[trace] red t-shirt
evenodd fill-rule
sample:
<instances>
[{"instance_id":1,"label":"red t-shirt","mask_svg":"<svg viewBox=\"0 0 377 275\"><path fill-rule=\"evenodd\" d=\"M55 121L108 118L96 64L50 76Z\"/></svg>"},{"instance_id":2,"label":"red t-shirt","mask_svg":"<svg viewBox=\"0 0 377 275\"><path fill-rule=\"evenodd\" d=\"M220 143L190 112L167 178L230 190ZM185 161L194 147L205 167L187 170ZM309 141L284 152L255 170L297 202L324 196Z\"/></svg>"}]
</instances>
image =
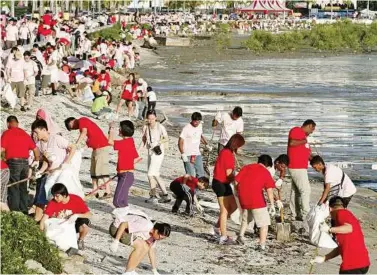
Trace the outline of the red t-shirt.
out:
<instances>
[{"instance_id":1,"label":"red t-shirt","mask_svg":"<svg viewBox=\"0 0 377 275\"><path fill-rule=\"evenodd\" d=\"M221 150L217 158L215 165L213 178L222 183L228 183L226 172L226 170L230 169L234 170L235 166L235 159L233 154L231 150L225 148L225 149Z\"/></svg>"},{"instance_id":2,"label":"red t-shirt","mask_svg":"<svg viewBox=\"0 0 377 275\"><path fill-rule=\"evenodd\" d=\"M101 73L98 77L98 81L99 81L101 87L104 87L105 90L107 90L109 86L110 82L110 76L107 74L103 75Z\"/></svg>"},{"instance_id":3,"label":"red t-shirt","mask_svg":"<svg viewBox=\"0 0 377 275\"><path fill-rule=\"evenodd\" d=\"M46 25L51 25L52 21L52 16L48 14L46 14L42 16L43 23Z\"/></svg>"},{"instance_id":4,"label":"red t-shirt","mask_svg":"<svg viewBox=\"0 0 377 275\"><path fill-rule=\"evenodd\" d=\"M59 203L54 200L54 199L48 202L47 206L44 213L50 217L59 218L66 218L71 215L74 214L82 214L86 213L90 211L89 209L81 197L78 196L73 194L69 194L69 199L68 203L65 204L61 202Z\"/></svg>"},{"instance_id":5,"label":"red t-shirt","mask_svg":"<svg viewBox=\"0 0 377 275\"><path fill-rule=\"evenodd\" d=\"M264 195L263 190L270 188L275 188L275 184L273 179L270 173L262 164L253 164L247 165L242 168L235 178L238 183L237 187L238 191L239 199L242 209L255 209L262 208L266 207L266 203Z\"/></svg>"},{"instance_id":6,"label":"red t-shirt","mask_svg":"<svg viewBox=\"0 0 377 275\"><path fill-rule=\"evenodd\" d=\"M83 118L78 119L80 133L84 127L85 128L87 129L87 143L86 141L87 146L93 149L97 149L102 148L108 146L108 141L102 130L95 123L89 119L85 117L81 117Z\"/></svg>"},{"instance_id":7,"label":"red t-shirt","mask_svg":"<svg viewBox=\"0 0 377 275\"><path fill-rule=\"evenodd\" d=\"M110 59L108 63L108 66L112 68L114 68L115 64L115 60L114 59Z\"/></svg>"},{"instance_id":8,"label":"red t-shirt","mask_svg":"<svg viewBox=\"0 0 377 275\"><path fill-rule=\"evenodd\" d=\"M1 137L1 147L5 149L5 156L6 160L13 159L13 158L28 159L30 150L35 150L36 146L30 135L26 133L23 129L16 127L12 127L4 132Z\"/></svg>"},{"instance_id":9,"label":"red t-shirt","mask_svg":"<svg viewBox=\"0 0 377 275\"><path fill-rule=\"evenodd\" d=\"M355 216L347 209L341 209L337 211L335 221L335 226L340 226L346 223L352 225L353 233L345 234L336 234L336 237L342 259L342 263L339 270L349 270L367 267L370 265L369 255L367 249L365 245L363 233L359 222Z\"/></svg>"},{"instance_id":10,"label":"red t-shirt","mask_svg":"<svg viewBox=\"0 0 377 275\"><path fill-rule=\"evenodd\" d=\"M118 140L114 141L114 150L118 150L118 157L117 170L118 172L122 170L134 170L134 160L139 157L138 153L135 147L134 139L132 138L124 138L126 139Z\"/></svg>"},{"instance_id":11,"label":"red t-shirt","mask_svg":"<svg viewBox=\"0 0 377 275\"><path fill-rule=\"evenodd\" d=\"M294 169L307 169L308 167L308 162L311 152L310 148L311 147L307 148L308 144L301 144L303 145L295 146L288 146L289 168ZM305 133L301 127L295 127L290 130L289 135L289 139L299 140L303 140L307 138L306 134Z\"/></svg>"},{"instance_id":12,"label":"red t-shirt","mask_svg":"<svg viewBox=\"0 0 377 275\"><path fill-rule=\"evenodd\" d=\"M1 170L9 168L8 167L8 165L6 164L7 163L2 160L1 161L0 168Z\"/></svg>"},{"instance_id":13,"label":"red t-shirt","mask_svg":"<svg viewBox=\"0 0 377 275\"><path fill-rule=\"evenodd\" d=\"M187 179L186 184L192 191L193 192L195 193L196 189L198 185L198 179L194 177L191 177L191 181L190 179ZM183 184L184 178L184 176L177 178L173 181L178 182L181 184Z\"/></svg>"}]
</instances>

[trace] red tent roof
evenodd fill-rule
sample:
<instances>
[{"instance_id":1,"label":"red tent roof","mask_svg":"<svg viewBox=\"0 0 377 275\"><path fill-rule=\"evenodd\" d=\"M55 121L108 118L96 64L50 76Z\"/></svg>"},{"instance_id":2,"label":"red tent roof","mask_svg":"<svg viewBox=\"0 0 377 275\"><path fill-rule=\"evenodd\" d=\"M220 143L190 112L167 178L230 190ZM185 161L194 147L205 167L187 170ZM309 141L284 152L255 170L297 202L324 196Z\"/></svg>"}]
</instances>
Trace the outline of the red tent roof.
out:
<instances>
[{"instance_id":1,"label":"red tent roof","mask_svg":"<svg viewBox=\"0 0 377 275\"><path fill-rule=\"evenodd\" d=\"M291 11L290 9L286 8L284 3L279 1L280 0L254 0L252 4L250 6L243 8L239 9L239 11L244 12L282 12L286 11L287 12Z\"/></svg>"}]
</instances>

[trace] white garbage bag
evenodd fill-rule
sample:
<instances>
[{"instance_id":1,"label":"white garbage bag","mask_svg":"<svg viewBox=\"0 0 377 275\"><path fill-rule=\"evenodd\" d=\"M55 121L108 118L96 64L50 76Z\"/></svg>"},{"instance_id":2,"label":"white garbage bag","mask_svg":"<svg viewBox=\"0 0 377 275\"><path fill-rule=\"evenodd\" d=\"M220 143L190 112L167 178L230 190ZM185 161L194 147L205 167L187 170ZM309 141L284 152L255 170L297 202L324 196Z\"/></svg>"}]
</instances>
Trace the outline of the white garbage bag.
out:
<instances>
[{"instance_id":1,"label":"white garbage bag","mask_svg":"<svg viewBox=\"0 0 377 275\"><path fill-rule=\"evenodd\" d=\"M231 220L235 223L239 225L241 224L242 220L242 215L243 211L240 205L239 199L238 198L238 194L236 189L233 184L231 184L232 190L233 188L233 193L238 207L236 211L234 211L230 217Z\"/></svg>"},{"instance_id":2,"label":"white garbage bag","mask_svg":"<svg viewBox=\"0 0 377 275\"><path fill-rule=\"evenodd\" d=\"M78 249L77 242L77 234L75 228L75 223L71 223L64 219L51 218L46 220L45 225L45 230L47 238L59 248L63 251L67 251L70 247Z\"/></svg>"},{"instance_id":3,"label":"white garbage bag","mask_svg":"<svg viewBox=\"0 0 377 275\"><path fill-rule=\"evenodd\" d=\"M95 97L90 86L88 85L84 88L83 92L82 101L84 102L88 102L92 101Z\"/></svg>"},{"instance_id":4,"label":"white garbage bag","mask_svg":"<svg viewBox=\"0 0 377 275\"><path fill-rule=\"evenodd\" d=\"M7 102L10 106L13 110L14 109L17 103L17 97L16 95L12 90L11 86L8 82L4 87L2 94Z\"/></svg>"},{"instance_id":5,"label":"white garbage bag","mask_svg":"<svg viewBox=\"0 0 377 275\"><path fill-rule=\"evenodd\" d=\"M312 207L307 215L306 219L309 229L309 238L311 243L319 247L326 248L336 248L337 245L329 234L325 232L320 232L320 224L324 222L329 215L329 208L327 204L323 204L320 206L317 205Z\"/></svg>"},{"instance_id":6,"label":"white garbage bag","mask_svg":"<svg viewBox=\"0 0 377 275\"><path fill-rule=\"evenodd\" d=\"M83 149L81 149L76 151L71 161L71 164L66 168L54 171L51 175L48 176L46 181L45 188L47 199L49 200L52 198L51 191L52 186L56 183L61 183L66 186L69 193L76 195L82 198L85 196L84 191L79 178L79 173L82 160L82 155Z\"/></svg>"}]
</instances>

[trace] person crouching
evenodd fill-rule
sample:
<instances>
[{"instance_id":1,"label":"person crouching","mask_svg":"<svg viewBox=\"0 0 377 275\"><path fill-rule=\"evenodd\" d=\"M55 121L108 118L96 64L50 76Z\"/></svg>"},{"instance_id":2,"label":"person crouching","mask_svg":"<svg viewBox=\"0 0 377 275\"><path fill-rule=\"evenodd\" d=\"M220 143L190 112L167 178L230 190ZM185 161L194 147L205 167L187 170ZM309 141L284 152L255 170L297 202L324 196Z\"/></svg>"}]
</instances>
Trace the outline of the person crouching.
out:
<instances>
[{"instance_id":1,"label":"person crouching","mask_svg":"<svg viewBox=\"0 0 377 275\"><path fill-rule=\"evenodd\" d=\"M73 194L69 194L66 186L60 183L57 183L52 186L51 191L53 198L47 205L45 210L44 215L40 223L40 230L44 231L45 227L45 223L48 219L53 217L58 218L66 218L70 222L75 223L76 232L79 233L79 238L77 242L80 250L84 250L84 239L89 232L89 226L90 222L89 218L93 215L92 214L82 198Z\"/></svg>"},{"instance_id":2,"label":"person crouching","mask_svg":"<svg viewBox=\"0 0 377 275\"><path fill-rule=\"evenodd\" d=\"M181 205L183 200L186 202L186 209L185 214L186 214L192 217L194 213L193 206L194 202L199 213L203 211L202 207L199 205L196 194L197 189L202 190L208 188L209 184L209 179L205 177L196 178L190 175L186 175L175 179L170 185L170 190L175 194L176 198L175 204L173 205L172 212L177 213Z\"/></svg>"}]
</instances>

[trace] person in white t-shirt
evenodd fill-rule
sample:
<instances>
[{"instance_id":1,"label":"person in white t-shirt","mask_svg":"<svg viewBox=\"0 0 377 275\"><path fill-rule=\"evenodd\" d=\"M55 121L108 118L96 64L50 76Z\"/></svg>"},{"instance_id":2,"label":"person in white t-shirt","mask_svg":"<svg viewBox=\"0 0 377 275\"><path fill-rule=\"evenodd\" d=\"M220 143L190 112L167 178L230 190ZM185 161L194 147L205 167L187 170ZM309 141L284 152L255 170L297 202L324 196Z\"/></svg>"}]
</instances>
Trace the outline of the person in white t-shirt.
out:
<instances>
[{"instance_id":1,"label":"person in white t-shirt","mask_svg":"<svg viewBox=\"0 0 377 275\"><path fill-rule=\"evenodd\" d=\"M24 82L26 89L26 97L27 101L26 105L26 109L29 110L32 105L36 89L35 83L36 81L36 77L38 74L38 67L36 63L32 60L31 59L31 55L30 51L25 51L24 53L25 69L24 67L25 78L25 82Z\"/></svg>"},{"instance_id":2,"label":"person in white t-shirt","mask_svg":"<svg viewBox=\"0 0 377 275\"><path fill-rule=\"evenodd\" d=\"M21 40L21 45L25 45L27 44L27 40L29 36L29 31L28 27L27 27L25 22L24 21L21 25L21 26L19 30L19 36Z\"/></svg>"},{"instance_id":3,"label":"person in white t-shirt","mask_svg":"<svg viewBox=\"0 0 377 275\"><path fill-rule=\"evenodd\" d=\"M36 37L38 25L36 22L37 19L34 18L28 22L27 26L29 30L30 38L30 44L34 43Z\"/></svg>"},{"instance_id":4,"label":"person in white t-shirt","mask_svg":"<svg viewBox=\"0 0 377 275\"><path fill-rule=\"evenodd\" d=\"M216 127L220 122L221 126L221 130L219 142L218 147L218 153L222 150L232 136L237 133L241 135L244 130L244 123L242 117L242 108L238 106L237 107L236 106L232 112L233 113L221 113L219 112L217 113L213 122L213 126Z\"/></svg>"},{"instance_id":5,"label":"person in white t-shirt","mask_svg":"<svg viewBox=\"0 0 377 275\"><path fill-rule=\"evenodd\" d=\"M191 122L184 127L180 135L178 142L179 151L180 151L186 173L196 178L200 178L205 176L202 157L200 150L200 143L204 143L207 147L207 142L203 135L202 122L202 115L198 112L194 112L191 117Z\"/></svg>"},{"instance_id":6,"label":"person in white t-shirt","mask_svg":"<svg viewBox=\"0 0 377 275\"><path fill-rule=\"evenodd\" d=\"M318 204L324 203L332 197L339 196L343 198L345 209L347 207L352 197L356 192L356 188L354 184L350 178L338 167L334 165L328 164L326 166L324 161L321 157L317 155L311 159L310 163L314 170L323 174L324 176L324 190Z\"/></svg>"},{"instance_id":7,"label":"person in white t-shirt","mask_svg":"<svg viewBox=\"0 0 377 275\"><path fill-rule=\"evenodd\" d=\"M17 20L13 19L9 22L11 23L6 27L6 49L9 49L15 46L17 46L18 36L18 32L19 34L18 28L16 25L16 21Z\"/></svg>"},{"instance_id":8,"label":"person in white t-shirt","mask_svg":"<svg viewBox=\"0 0 377 275\"><path fill-rule=\"evenodd\" d=\"M155 110L156 106L157 98L156 93L154 92L152 87L148 86L147 89L147 93L146 97L147 95L148 106L148 110Z\"/></svg>"},{"instance_id":9,"label":"person in white t-shirt","mask_svg":"<svg viewBox=\"0 0 377 275\"><path fill-rule=\"evenodd\" d=\"M25 62L22 55L19 51L15 51L14 54L14 58L12 62L8 62L6 70L8 78L11 84L12 89L16 94L19 99L20 99L21 111L26 111L25 106L25 87L24 83L25 79Z\"/></svg>"}]
</instances>

